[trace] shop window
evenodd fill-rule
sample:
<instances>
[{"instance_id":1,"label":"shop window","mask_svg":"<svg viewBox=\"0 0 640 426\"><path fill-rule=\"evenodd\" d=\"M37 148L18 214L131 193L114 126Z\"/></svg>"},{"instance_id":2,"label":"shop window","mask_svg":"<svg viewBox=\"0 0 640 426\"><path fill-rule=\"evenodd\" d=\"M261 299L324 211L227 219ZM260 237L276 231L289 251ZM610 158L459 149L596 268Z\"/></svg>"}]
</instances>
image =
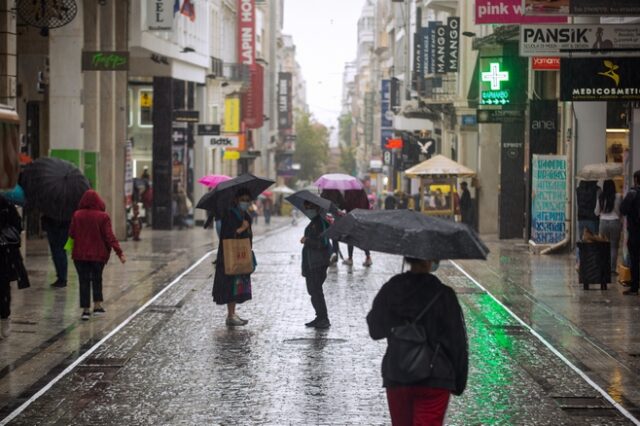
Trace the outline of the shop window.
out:
<instances>
[{"instance_id":1,"label":"shop window","mask_svg":"<svg viewBox=\"0 0 640 426\"><path fill-rule=\"evenodd\" d=\"M152 127L153 123L152 118L153 96L152 90L146 89L141 89L138 93L138 111L139 127Z\"/></svg>"}]
</instances>

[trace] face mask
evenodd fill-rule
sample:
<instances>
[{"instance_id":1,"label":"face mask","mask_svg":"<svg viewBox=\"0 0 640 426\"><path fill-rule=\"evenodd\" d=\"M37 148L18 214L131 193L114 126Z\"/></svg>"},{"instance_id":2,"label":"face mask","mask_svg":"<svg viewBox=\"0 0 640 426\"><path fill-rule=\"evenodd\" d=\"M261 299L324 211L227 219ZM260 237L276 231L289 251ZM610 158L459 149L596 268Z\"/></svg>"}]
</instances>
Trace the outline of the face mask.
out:
<instances>
[{"instance_id":1,"label":"face mask","mask_svg":"<svg viewBox=\"0 0 640 426\"><path fill-rule=\"evenodd\" d=\"M311 219L315 218L318 214L318 212L314 209L305 209L305 215Z\"/></svg>"},{"instance_id":2,"label":"face mask","mask_svg":"<svg viewBox=\"0 0 640 426\"><path fill-rule=\"evenodd\" d=\"M431 268L430 272L433 273L437 271L439 267L440 262L438 261L433 261L431 264Z\"/></svg>"},{"instance_id":3,"label":"face mask","mask_svg":"<svg viewBox=\"0 0 640 426\"><path fill-rule=\"evenodd\" d=\"M249 208L251 203L242 201L238 203L238 207L243 211L247 211Z\"/></svg>"}]
</instances>

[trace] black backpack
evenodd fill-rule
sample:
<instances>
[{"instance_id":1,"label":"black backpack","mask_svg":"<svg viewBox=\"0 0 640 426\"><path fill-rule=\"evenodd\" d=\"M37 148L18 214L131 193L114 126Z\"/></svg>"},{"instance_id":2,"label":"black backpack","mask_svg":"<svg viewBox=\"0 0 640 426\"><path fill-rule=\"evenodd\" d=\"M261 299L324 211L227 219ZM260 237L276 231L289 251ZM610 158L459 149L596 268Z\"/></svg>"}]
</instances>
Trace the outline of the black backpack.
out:
<instances>
[{"instance_id":1,"label":"black backpack","mask_svg":"<svg viewBox=\"0 0 640 426\"><path fill-rule=\"evenodd\" d=\"M415 383L431 377L448 378L454 377L453 367L441 347L440 343L429 341L425 328L417 323L422 318L441 295L441 290L426 306L411 323L392 328L387 340L388 345L383 366L383 377L388 380L403 384Z\"/></svg>"}]
</instances>

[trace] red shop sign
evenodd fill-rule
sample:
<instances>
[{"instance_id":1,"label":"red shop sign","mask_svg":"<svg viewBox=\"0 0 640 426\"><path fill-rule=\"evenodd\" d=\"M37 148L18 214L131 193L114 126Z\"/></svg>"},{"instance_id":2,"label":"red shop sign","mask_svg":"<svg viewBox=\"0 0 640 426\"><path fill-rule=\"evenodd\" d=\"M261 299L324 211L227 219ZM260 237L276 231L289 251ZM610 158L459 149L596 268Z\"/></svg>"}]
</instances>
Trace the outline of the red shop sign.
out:
<instances>
[{"instance_id":1,"label":"red shop sign","mask_svg":"<svg viewBox=\"0 0 640 426\"><path fill-rule=\"evenodd\" d=\"M532 69L541 71L558 70L560 69L560 57L532 57Z\"/></svg>"}]
</instances>

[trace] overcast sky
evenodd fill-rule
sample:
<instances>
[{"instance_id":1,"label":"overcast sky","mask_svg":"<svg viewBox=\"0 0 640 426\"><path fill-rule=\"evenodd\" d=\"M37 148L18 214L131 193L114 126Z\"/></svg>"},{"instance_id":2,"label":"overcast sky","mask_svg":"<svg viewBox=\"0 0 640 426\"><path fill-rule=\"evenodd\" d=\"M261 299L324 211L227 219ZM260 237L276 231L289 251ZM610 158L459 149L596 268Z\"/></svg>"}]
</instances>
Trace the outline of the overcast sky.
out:
<instances>
[{"instance_id":1,"label":"overcast sky","mask_svg":"<svg viewBox=\"0 0 640 426\"><path fill-rule=\"evenodd\" d=\"M357 22L365 0L285 0L284 21L283 33L291 35L296 46L296 58L301 67L303 76L307 83L307 102L312 113L317 120L329 127L333 126L337 128L337 118L341 109L342 77L345 63L355 59L357 48Z\"/></svg>"}]
</instances>

